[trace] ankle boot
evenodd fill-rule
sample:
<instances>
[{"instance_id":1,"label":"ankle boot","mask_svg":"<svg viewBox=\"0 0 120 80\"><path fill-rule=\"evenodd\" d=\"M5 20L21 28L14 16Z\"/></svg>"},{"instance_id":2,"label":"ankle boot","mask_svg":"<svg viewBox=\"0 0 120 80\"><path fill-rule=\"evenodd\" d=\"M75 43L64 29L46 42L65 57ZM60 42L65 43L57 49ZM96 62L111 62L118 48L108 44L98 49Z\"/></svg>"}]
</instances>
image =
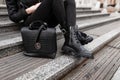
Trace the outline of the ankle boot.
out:
<instances>
[{"instance_id":1,"label":"ankle boot","mask_svg":"<svg viewBox=\"0 0 120 80\"><path fill-rule=\"evenodd\" d=\"M75 31L79 41L80 41L82 45L84 45L89 43L94 40L93 39L92 37L87 35L87 34L84 33L79 31L78 26L76 24L76 29L75 30L77 31Z\"/></svg>"},{"instance_id":2,"label":"ankle boot","mask_svg":"<svg viewBox=\"0 0 120 80\"><path fill-rule=\"evenodd\" d=\"M76 36L77 34L78 39L81 43L83 45L87 44L93 41L93 38L90 36L89 36L86 34L82 32L78 31L76 31Z\"/></svg>"},{"instance_id":3,"label":"ankle boot","mask_svg":"<svg viewBox=\"0 0 120 80\"><path fill-rule=\"evenodd\" d=\"M72 55L77 58L85 57L88 58L92 58L93 60L93 56L92 53L85 49L81 44L76 35L74 26L70 27L68 27L68 30L67 28L65 35L64 33L65 41L65 42L62 48L62 49L64 52L65 53L69 55Z\"/></svg>"}]
</instances>

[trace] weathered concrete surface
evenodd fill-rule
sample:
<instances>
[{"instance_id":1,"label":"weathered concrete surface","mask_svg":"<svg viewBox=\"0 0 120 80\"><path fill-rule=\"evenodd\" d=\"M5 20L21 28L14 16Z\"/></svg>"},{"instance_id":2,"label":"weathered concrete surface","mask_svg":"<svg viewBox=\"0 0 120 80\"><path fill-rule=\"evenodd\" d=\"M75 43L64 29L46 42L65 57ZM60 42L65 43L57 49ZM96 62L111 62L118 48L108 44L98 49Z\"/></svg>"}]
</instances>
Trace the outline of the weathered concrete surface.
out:
<instances>
[{"instance_id":1,"label":"weathered concrete surface","mask_svg":"<svg viewBox=\"0 0 120 80\"><path fill-rule=\"evenodd\" d=\"M28 80L26 79L33 80L31 79L38 80L52 80L56 79L61 76L61 75L65 73L77 64L78 64L78 62L80 63L84 61L85 59L82 58L80 61L80 62L77 60L73 58L66 56L62 56L52 61L47 63L47 64L41 66L36 69L25 74L24 75L17 78L14 80ZM103 46L112 40L120 34L120 28L116 29L96 39L91 43L86 46L85 47L90 51L94 53L95 52L102 48Z\"/></svg>"},{"instance_id":2,"label":"weathered concrete surface","mask_svg":"<svg viewBox=\"0 0 120 80\"><path fill-rule=\"evenodd\" d=\"M108 44L102 49L98 51L97 52L94 57L96 57L92 60L88 60L81 64L71 71L61 79L59 80L111 80L111 79L118 68L119 68L120 64L119 61L120 63L120 49L118 49L118 45L120 45L119 43L120 41L120 37L117 38ZM118 75L117 75L118 77L120 76ZM110 45L112 46L107 46ZM119 77L118 80L120 79Z\"/></svg>"},{"instance_id":3,"label":"weathered concrete surface","mask_svg":"<svg viewBox=\"0 0 120 80\"><path fill-rule=\"evenodd\" d=\"M120 80L120 67L119 67L115 74L111 80Z\"/></svg>"}]
</instances>

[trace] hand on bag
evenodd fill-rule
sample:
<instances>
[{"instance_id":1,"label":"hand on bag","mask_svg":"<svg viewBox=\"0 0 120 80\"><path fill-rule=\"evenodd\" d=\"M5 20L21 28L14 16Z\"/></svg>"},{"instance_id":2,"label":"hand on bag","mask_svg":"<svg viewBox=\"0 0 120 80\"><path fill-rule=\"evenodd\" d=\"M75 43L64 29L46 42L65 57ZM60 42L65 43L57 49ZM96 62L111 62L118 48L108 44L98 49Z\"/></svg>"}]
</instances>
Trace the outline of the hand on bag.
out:
<instances>
[{"instance_id":1,"label":"hand on bag","mask_svg":"<svg viewBox=\"0 0 120 80\"><path fill-rule=\"evenodd\" d=\"M26 9L27 14L32 14L34 11L35 13L35 11L39 6L41 3L38 3Z\"/></svg>"}]
</instances>

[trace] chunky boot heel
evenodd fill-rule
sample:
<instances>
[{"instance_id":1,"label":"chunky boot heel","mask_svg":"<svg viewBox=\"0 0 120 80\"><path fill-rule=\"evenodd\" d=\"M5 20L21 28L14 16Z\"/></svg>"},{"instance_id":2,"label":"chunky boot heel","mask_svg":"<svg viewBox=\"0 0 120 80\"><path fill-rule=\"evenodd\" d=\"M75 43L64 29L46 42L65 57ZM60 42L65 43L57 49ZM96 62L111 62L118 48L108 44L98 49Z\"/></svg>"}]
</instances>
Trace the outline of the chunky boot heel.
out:
<instances>
[{"instance_id":1,"label":"chunky boot heel","mask_svg":"<svg viewBox=\"0 0 120 80\"><path fill-rule=\"evenodd\" d=\"M92 53L84 48L85 47L81 46L81 52L80 53L82 54L78 54L78 58L80 56L85 58L94 59L94 57Z\"/></svg>"},{"instance_id":2,"label":"chunky boot heel","mask_svg":"<svg viewBox=\"0 0 120 80\"><path fill-rule=\"evenodd\" d=\"M62 49L63 53L68 55L75 56L76 51L72 48L68 46L66 46L62 47Z\"/></svg>"},{"instance_id":3,"label":"chunky boot heel","mask_svg":"<svg viewBox=\"0 0 120 80\"><path fill-rule=\"evenodd\" d=\"M69 55L76 57L74 58L79 58L84 57L85 58L94 59L94 56L92 55L93 54L88 51L84 49L82 50L86 51L82 53L81 51L81 54L77 53L74 49L68 46L63 46L62 49L63 53ZM83 46L83 48L84 48L84 47Z\"/></svg>"},{"instance_id":4,"label":"chunky boot heel","mask_svg":"<svg viewBox=\"0 0 120 80\"><path fill-rule=\"evenodd\" d=\"M64 47L62 50L63 53L68 55L72 55L70 53L73 51L67 47Z\"/></svg>"}]
</instances>

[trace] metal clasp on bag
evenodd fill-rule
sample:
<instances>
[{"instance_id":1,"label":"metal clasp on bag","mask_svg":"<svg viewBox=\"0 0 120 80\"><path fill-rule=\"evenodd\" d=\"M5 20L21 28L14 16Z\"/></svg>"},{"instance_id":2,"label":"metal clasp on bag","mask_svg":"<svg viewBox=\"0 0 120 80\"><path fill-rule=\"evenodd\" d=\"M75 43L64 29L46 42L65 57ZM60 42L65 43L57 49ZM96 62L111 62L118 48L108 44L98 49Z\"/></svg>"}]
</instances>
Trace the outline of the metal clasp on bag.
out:
<instances>
[{"instance_id":1,"label":"metal clasp on bag","mask_svg":"<svg viewBox=\"0 0 120 80\"><path fill-rule=\"evenodd\" d=\"M41 44L38 42L36 43L35 43L34 47L35 45L35 49L37 49L37 50L41 48Z\"/></svg>"}]
</instances>

